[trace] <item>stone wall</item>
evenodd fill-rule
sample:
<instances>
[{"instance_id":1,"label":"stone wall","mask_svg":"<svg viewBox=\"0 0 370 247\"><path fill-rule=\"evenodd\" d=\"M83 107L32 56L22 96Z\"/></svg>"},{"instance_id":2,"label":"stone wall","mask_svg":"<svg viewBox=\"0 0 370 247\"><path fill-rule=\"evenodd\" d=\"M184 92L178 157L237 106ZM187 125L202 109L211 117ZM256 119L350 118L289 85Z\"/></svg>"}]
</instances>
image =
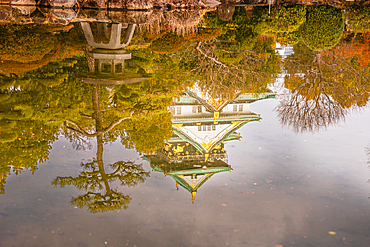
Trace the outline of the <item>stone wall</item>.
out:
<instances>
[{"instance_id":1,"label":"stone wall","mask_svg":"<svg viewBox=\"0 0 370 247\"><path fill-rule=\"evenodd\" d=\"M44 7L61 8L72 8L74 7L79 8L100 9L123 10L121 9L132 10L148 10L157 7L189 8L206 8L214 6L217 0L0 0L0 5L16 5L29 6L27 5ZM213 4L207 4L208 2Z\"/></svg>"},{"instance_id":2,"label":"stone wall","mask_svg":"<svg viewBox=\"0 0 370 247\"><path fill-rule=\"evenodd\" d=\"M233 4L245 6L265 6L271 4L281 4L285 3L309 5L316 4L322 4L341 5L349 2L353 3L354 2L360 4L369 4L370 0L291 0L0 0L0 5L25 6L35 6L57 8L67 9L71 8L86 9L98 9L105 10L103 9L116 10L149 10L157 7L177 8L189 9L196 8L213 8L221 3L226 5Z\"/></svg>"}]
</instances>

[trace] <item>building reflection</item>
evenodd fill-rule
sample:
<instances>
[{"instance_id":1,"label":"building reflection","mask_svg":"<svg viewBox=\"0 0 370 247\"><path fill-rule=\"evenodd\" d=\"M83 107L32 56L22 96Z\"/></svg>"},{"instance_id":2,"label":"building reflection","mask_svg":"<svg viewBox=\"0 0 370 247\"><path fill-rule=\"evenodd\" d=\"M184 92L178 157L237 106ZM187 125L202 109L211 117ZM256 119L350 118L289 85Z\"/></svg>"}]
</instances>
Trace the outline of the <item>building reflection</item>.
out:
<instances>
[{"instance_id":1,"label":"building reflection","mask_svg":"<svg viewBox=\"0 0 370 247\"><path fill-rule=\"evenodd\" d=\"M193 204L198 189L209 179L217 173L233 170L228 163L228 157L225 148L225 142L236 140L240 140L241 136L236 131L243 126L250 122L258 121L262 118L257 114L250 111L250 104L258 100L266 99L275 97L274 93L257 94L243 93L238 94L234 99L228 100L212 98L195 87L186 92L179 98L174 100L170 109L172 116L173 135L166 143L165 147L160 149L153 155L146 155L145 158L149 161L151 166L154 171L160 172L171 177L175 180L177 189L179 185L191 193Z\"/></svg>"}]
</instances>

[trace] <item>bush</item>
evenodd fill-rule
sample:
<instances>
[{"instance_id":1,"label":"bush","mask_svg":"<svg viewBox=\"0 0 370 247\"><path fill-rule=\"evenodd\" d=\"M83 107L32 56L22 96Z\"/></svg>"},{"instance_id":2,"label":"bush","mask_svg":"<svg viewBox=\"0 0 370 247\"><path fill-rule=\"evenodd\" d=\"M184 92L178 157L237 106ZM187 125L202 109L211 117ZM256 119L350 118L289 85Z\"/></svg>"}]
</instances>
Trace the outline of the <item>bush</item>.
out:
<instances>
[{"instance_id":1,"label":"bush","mask_svg":"<svg viewBox=\"0 0 370 247\"><path fill-rule=\"evenodd\" d=\"M311 6L307 8L307 19L305 23L301 26L300 31L303 40L307 47L314 51L330 49L338 44L343 34L344 30L344 22L341 10L335 8L331 6L319 6L317 7Z\"/></svg>"}]
</instances>

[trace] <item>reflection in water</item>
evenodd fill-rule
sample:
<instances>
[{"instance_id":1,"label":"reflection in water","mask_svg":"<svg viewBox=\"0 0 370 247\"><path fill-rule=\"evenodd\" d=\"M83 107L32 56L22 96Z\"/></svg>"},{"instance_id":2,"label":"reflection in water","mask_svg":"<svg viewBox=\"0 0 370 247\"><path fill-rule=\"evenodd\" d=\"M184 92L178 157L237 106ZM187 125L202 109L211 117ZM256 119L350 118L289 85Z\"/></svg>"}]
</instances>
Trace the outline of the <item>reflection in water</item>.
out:
<instances>
[{"instance_id":1,"label":"reflection in water","mask_svg":"<svg viewBox=\"0 0 370 247\"><path fill-rule=\"evenodd\" d=\"M295 132L309 131L314 132L345 119L345 117L351 108L361 107L365 106L369 98L369 85L370 77L367 71L363 69L359 64L350 57L339 53L335 50L323 51L324 50L314 51L307 50L303 45L296 45L293 55L288 56L284 61L286 68L286 74L284 82L286 88L290 91L281 101L277 111L281 119L281 123L287 126L291 126Z\"/></svg>"},{"instance_id":2,"label":"reflection in water","mask_svg":"<svg viewBox=\"0 0 370 247\"><path fill-rule=\"evenodd\" d=\"M367 161L366 163L368 167L369 170L370 168L370 143L369 145L365 147L366 157L367 155ZM368 199L370 199L370 192L369 195ZM370 183L370 179L369 178L368 183Z\"/></svg>"},{"instance_id":3,"label":"reflection in water","mask_svg":"<svg viewBox=\"0 0 370 247\"><path fill-rule=\"evenodd\" d=\"M112 24L110 30L110 37L108 38L107 23L96 23L97 29L97 34L95 38L93 35L90 24L86 22L81 22L82 29L88 43L91 47L85 49L85 55L88 62L90 73L85 75L88 78L82 78L82 82L93 84L112 87L118 85L136 83L145 80L141 74L137 73L128 73L125 69L125 60L131 59L131 53L128 53L124 48L129 45L133 37L136 25L132 24L128 25L123 41L121 44L122 28L123 30L122 24Z\"/></svg>"},{"instance_id":4,"label":"reflection in water","mask_svg":"<svg viewBox=\"0 0 370 247\"><path fill-rule=\"evenodd\" d=\"M130 116L121 117L109 123L109 119L113 119L108 112L104 112L108 118L103 119L103 114L99 99L101 86L114 86L129 83L137 83L146 79L143 78L124 80L124 60L132 57L123 48L130 44L135 29L135 25L129 25L123 44L120 40L122 28L122 24L112 24L110 40L107 37L107 27L106 23L98 23L97 26L101 31L102 38L98 36L94 39L89 23L81 23L85 36L89 45L100 48L87 52L87 57L89 64L90 76L93 79L82 79L82 81L93 84L92 97L92 115L81 114L82 117L87 117L95 121L94 127L95 131L91 133L90 125L86 130L74 121L66 119L67 127L67 133L74 135L70 131L78 135L71 138L83 140L86 137L97 137L97 149L96 160L81 165L84 171L77 177L58 177L51 183L63 187L66 185L74 185L77 189L82 189L89 192L76 198L72 198L71 203L83 208L87 208L91 213L104 212L119 209L126 209L131 199L129 195L124 195L111 188L110 183L118 180L122 186L133 186L145 181L149 174L143 170L142 166L130 161L118 161L108 166L112 172L110 173L106 172L103 161L103 139L111 136L110 132L123 121L131 118L134 113L134 109L130 112ZM106 43L97 43L95 39L107 39ZM115 112L119 109L113 109L114 114ZM121 67L117 70L117 65ZM103 190L106 192L96 192Z\"/></svg>"},{"instance_id":5,"label":"reflection in water","mask_svg":"<svg viewBox=\"0 0 370 247\"><path fill-rule=\"evenodd\" d=\"M40 245L47 236L43 229L63 225L72 231L51 241L63 245L95 246L99 237L89 235L92 225L84 224L89 229L82 234L70 226L89 222L98 223L97 232L105 237L110 234L119 246L134 238L140 246L196 245L201 242L216 245L266 246L291 245L334 246L351 243L350 236L364 246L369 237L361 231L368 229L365 223L367 200L360 195L369 192L360 181L367 181L358 165L363 144L352 138L359 133L332 127L317 140L316 135L295 135L278 129L278 121L296 132L318 131L345 119L353 109L365 108L369 98L369 8L289 5L271 7L270 19L268 8L263 7L223 5L218 7L218 13L196 10L176 11L120 12L84 10L77 13L73 10L53 9L48 10L0 7L0 67L0 194L5 206L1 208L0 245L17 245L18 235L27 238L37 230L42 231L31 245ZM123 146L138 157L143 156L150 161L151 168L173 178L176 185L190 191L193 203L198 189L218 173L201 191L213 191L202 195L202 201L189 208L181 201L181 194L161 194L171 180L149 176L148 163L138 164L127 158L114 158L113 147ZM97 154L93 161L81 164L76 175L66 177L65 172L80 163L82 150L90 150L96 137ZM268 88L278 88L277 101L265 100L255 103L267 123L245 125L262 118L250 110L250 104L257 100L275 97ZM87 219L85 210L73 210L68 201L93 213L131 207L123 214L107 213L102 217L91 214ZM51 179L58 188L70 185L84 192L72 199L68 189L49 189ZM63 135L77 151L57 148L64 140L56 142ZM16 175L27 169L35 172L35 176L9 176L13 171ZM56 221L41 221L48 216L36 210L47 211L47 206ZM66 150L68 168L59 166L64 158L61 150ZM42 205L34 206L29 198L42 198ZM233 140L240 140L247 132L249 145L245 140L228 145ZM73 216L61 221L63 209ZM266 114L274 105L278 116ZM283 82L280 88L270 86L277 80ZM112 149L103 150L105 143L112 143ZM24 231L23 220L33 227ZM46 185L36 177L45 175ZM106 228L101 228L101 220L107 220ZM93 240L80 241L86 235ZM17 25L13 23L32 23L32 25ZM335 230L337 235L324 236ZM5 193L5 179L9 184ZM22 222L15 220L21 214ZM56 191L61 197L54 197ZM51 199L49 204L43 198Z\"/></svg>"},{"instance_id":6,"label":"reflection in water","mask_svg":"<svg viewBox=\"0 0 370 247\"><path fill-rule=\"evenodd\" d=\"M106 172L103 161L103 138L118 125L123 121L132 117L133 112L131 112L129 117L123 117L109 124L103 117L101 108L99 104L99 85L93 85L92 95L93 114L89 117L95 121L94 132L92 133L85 130L75 122L70 120L66 120L68 130L76 133L80 138L87 137L97 137L97 149L96 160L81 165L84 171L77 177L58 177L51 183L63 187L66 185L73 185L77 188L89 192L76 198L72 198L71 203L83 208L87 208L92 213L102 212L124 208L125 210L131 199L129 195L124 195L111 188L110 183L115 181L119 181L121 185L128 186L133 186L139 183L144 182L149 173L144 171L142 167L130 161L118 161L108 166L112 171L111 173ZM103 190L106 192L96 192ZM104 128L104 124L108 126Z\"/></svg>"},{"instance_id":7,"label":"reflection in water","mask_svg":"<svg viewBox=\"0 0 370 247\"><path fill-rule=\"evenodd\" d=\"M224 21L231 21L235 10L235 3L229 3L227 2L217 6L217 14L220 19ZM223 0L222 2L224 2Z\"/></svg>"},{"instance_id":8,"label":"reflection in water","mask_svg":"<svg viewBox=\"0 0 370 247\"><path fill-rule=\"evenodd\" d=\"M172 125L174 133L172 137L166 142L166 146L156 152L156 155L149 155L145 156L151 163L153 170L161 172L172 177L176 182L177 189L179 184L192 194L192 202L194 203L195 196L199 188L210 178L217 173L231 170L224 147L225 142L233 140L240 140L240 134L235 133L239 128L252 121L260 121L260 116L250 111L250 104L255 101L268 98L274 98L276 94L270 93L256 95L254 94L240 94L231 100L213 99L206 93L198 90L200 89L196 87L189 90L182 96L174 101L170 108L172 115Z\"/></svg>"},{"instance_id":9,"label":"reflection in water","mask_svg":"<svg viewBox=\"0 0 370 247\"><path fill-rule=\"evenodd\" d=\"M344 23L341 10L328 6L307 7L307 20L300 28L303 40L294 46L294 54L290 55L284 59L285 76L283 85L290 91L281 100L277 109L282 125L291 127L296 132L316 132L344 120L347 114L353 109L365 106L369 99L369 85L370 77L369 70L365 68L366 53L358 56L359 52L353 49L348 53L347 46L353 46L354 38L348 37L342 40Z\"/></svg>"},{"instance_id":10,"label":"reflection in water","mask_svg":"<svg viewBox=\"0 0 370 247\"><path fill-rule=\"evenodd\" d=\"M104 212L121 209L126 209L132 198L127 194L126 195L111 188L111 183L119 180L120 186L134 186L139 183L143 183L149 175L149 172L145 172L141 165L136 164L131 161L118 161L105 167L103 161L103 144L102 137L98 135L97 138L97 149L96 160L86 163L82 163L83 172L77 177L58 177L53 180L52 184L64 187L67 185L74 185L77 189L87 191L85 194L71 199L71 203L81 208L86 208L90 213ZM111 170L110 174L107 170Z\"/></svg>"}]
</instances>

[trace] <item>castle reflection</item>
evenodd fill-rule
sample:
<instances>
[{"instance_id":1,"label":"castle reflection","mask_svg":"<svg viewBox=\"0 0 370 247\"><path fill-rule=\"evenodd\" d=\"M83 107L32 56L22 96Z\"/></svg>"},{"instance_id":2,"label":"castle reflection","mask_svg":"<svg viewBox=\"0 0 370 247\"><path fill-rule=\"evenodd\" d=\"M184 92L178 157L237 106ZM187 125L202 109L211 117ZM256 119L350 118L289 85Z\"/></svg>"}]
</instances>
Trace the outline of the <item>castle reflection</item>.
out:
<instances>
[{"instance_id":1,"label":"castle reflection","mask_svg":"<svg viewBox=\"0 0 370 247\"><path fill-rule=\"evenodd\" d=\"M151 164L153 171L160 172L171 177L175 180L177 189L179 185L191 193L193 204L198 189L209 179L217 173L233 170L228 163L228 157L225 148L225 142L236 140L240 140L241 136L236 131L243 126L250 122L258 121L262 118L257 114L250 111L250 104L256 101L275 97L274 93L255 94L245 93L240 93L233 99L215 99L195 86L191 89L187 91L179 98L174 100L170 108L172 116L172 125L174 133L172 137L167 141L165 147L160 149L153 155L148 155L144 156Z\"/></svg>"}]
</instances>

